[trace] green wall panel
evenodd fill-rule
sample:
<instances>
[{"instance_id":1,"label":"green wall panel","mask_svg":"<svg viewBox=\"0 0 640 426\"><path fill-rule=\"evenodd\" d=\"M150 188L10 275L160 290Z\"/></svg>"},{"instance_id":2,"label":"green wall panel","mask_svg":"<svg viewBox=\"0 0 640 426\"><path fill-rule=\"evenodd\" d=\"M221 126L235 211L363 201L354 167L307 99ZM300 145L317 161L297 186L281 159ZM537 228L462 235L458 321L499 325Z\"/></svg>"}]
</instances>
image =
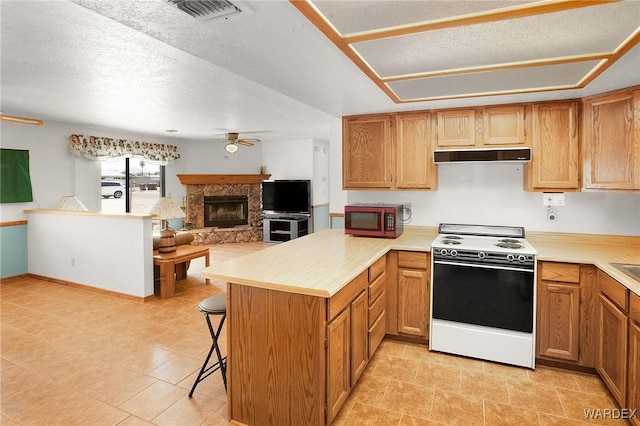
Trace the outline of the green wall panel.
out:
<instances>
[{"instance_id":1,"label":"green wall panel","mask_svg":"<svg viewBox=\"0 0 640 426\"><path fill-rule=\"evenodd\" d=\"M11 277L28 273L27 227L26 223L25 225L8 226L0 227L0 278Z\"/></svg>"}]
</instances>

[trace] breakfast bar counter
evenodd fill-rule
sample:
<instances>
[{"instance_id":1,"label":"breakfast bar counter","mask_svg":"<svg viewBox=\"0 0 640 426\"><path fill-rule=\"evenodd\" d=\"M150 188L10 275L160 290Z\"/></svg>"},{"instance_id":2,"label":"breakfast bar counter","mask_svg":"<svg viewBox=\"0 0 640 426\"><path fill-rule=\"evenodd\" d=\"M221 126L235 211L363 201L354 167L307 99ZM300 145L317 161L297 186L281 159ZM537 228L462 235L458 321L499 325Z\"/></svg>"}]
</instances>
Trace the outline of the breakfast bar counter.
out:
<instances>
[{"instance_id":1,"label":"breakfast bar counter","mask_svg":"<svg viewBox=\"0 0 640 426\"><path fill-rule=\"evenodd\" d=\"M327 230L305 236L252 253L239 258L220 263L205 269L203 274L210 278L251 286L328 298L333 296L349 282L391 249L396 248L406 250L429 251L431 242L437 235L437 228L414 227L405 230L404 234L396 239L368 238L346 236L342 230Z\"/></svg>"},{"instance_id":2,"label":"breakfast bar counter","mask_svg":"<svg viewBox=\"0 0 640 426\"><path fill-rule=\"evenodd\" d=\"M431 244L438 234L437 227L414 227L408 226L400 237L392 239L345 236L342 230L326 230L271 247L251 254L206 268L203 273L210 278L252 286L330 298L372 263L390 250L421 251L430 251ZM610 263L640 264L640 237L538 232L528 232L525 237L537 251L537 260L573 263L593 264L620 282L636 294L640 295L640 283L610 265Z\"/></svg>"},{"instance_id":3,"label":"breakfast bar counter","mask_svg":"<svg viewBox=\"0 0 640 426\"><path fill-rule=\"evenodd\" d=\"M228 401L229 421L238 425L263 425L286 424L326 425L332 422L385 333L385 315L369 318L367 312L376 309L371 295L387 288L376 284L395 282L391 257L385 255L392 250L428 252L439 230L432 227L406 227L401 237L392 239L345 236L342 230L324 230L205 268L204 277L227 281L227 321ZM610 266L610 262L637 263L640 258L640 237L590 236L562 234L532 233L525 237L537 249L539 260L593 264L602 269L636 294L640 295L640 283Z\"/></svg>"}]
</instances>

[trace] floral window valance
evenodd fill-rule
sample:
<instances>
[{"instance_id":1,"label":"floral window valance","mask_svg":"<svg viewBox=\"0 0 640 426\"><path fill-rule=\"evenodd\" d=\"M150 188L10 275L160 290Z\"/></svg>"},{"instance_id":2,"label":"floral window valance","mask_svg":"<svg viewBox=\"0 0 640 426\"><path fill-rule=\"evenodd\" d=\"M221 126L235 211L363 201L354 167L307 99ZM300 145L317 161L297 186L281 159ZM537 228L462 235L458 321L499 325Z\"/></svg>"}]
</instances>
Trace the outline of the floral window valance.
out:
<instances>
[{"instance_id":1,"label":"floral window valance","mask_svg":"<svg viewBox=\"0 0 640 426\"><path fill-rule=\"evenodd\" d=\"M73 155L94 160L103 160L111 158L131 158L142 159L148 161L152 164L163 165L171 164L180 158L180 154L176 146L170 145L147 142L132 141L124 139L115 139L100 137L71 134L69 150Z\"/></svg>"}]
</instances>

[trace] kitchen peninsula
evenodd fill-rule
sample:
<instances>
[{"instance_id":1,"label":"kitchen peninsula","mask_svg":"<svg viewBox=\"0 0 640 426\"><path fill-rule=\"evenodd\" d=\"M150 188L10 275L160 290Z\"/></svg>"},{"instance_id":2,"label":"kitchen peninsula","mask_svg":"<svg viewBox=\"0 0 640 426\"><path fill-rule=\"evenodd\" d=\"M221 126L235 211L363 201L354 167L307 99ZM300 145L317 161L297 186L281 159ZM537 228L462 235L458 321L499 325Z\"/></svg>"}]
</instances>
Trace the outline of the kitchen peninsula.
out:
<instances>
[{"instance_id":1,"label":"kitchen peninsula","mask_svg":"<svg viewBox=\"0 0 640 426\"><path fill-rule=\"evenodd\" d=\"M342 230L327 230L208 267L204 271L205 277L226 281L228 294L227 346L228 352L228 394L229 420L237 424L255 425L272 424L298 424L317 425L330 424L359 377L382 337L377 324L385 322L385 310L375 307L380 295L396 281L387 253L391 251L429 252L431 243L438 233L437 228L421 227L407 227L402 235L394 240L345 236ZM636 296L640 296L640 283L610 266L611 262L636 263L640 257L640 237L579 236L564 234L530 233L526 238L538 251L538 261L590 263L611 276ZM379 281L383 283L382 291L377 288ZM369 316L376 311L375 320Z\"/></svg>"}]
</instances>

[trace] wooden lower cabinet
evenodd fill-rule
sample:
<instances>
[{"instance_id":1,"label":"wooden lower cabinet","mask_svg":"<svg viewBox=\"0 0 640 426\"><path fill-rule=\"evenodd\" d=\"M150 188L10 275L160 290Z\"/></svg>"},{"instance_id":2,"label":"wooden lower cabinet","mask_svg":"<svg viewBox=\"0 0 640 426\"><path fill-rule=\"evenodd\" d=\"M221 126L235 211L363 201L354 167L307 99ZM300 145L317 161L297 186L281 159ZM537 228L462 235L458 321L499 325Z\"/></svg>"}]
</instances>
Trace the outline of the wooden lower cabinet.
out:
<instances>
[{"instance_id":1,"label":"wooden lower cabinet","mask_svg":"<svg viewBox=\"0 0 640 426\"><path fill-rule=\"evenodd\" d=\"M596 369L615 399L621 407L626 407L627 383L628 335L628 290L604 272L598 271L598 285L600 290L599 303L599 334L598 351L596 361Z\"/></svg>"},{"instance_id":2,"label":"wooden lower cabinet","mask_svg":"<svg viewBox=\"0 0 640 426\"><path fill-rule=\"evenodd\" d=\"M579 315L580 285L559 283L544 281L539 285L538 311L543 312L538 323L538 341L539 355L552 358L564 360L577 361L579 356Z\"/></svg>"},{"instance_id":3,"label":"wooden lower cabinet","mask_svg":"<svg viewBox=\"0 0 640 426\"><path fill-rule=\"evenodd\" d=\"M597 318L598 292L596 278L598 269L592 265L542 261L538 263L536 358L591 368L595 368L596 345L598 326Z\"/></svg>"},{"instance_id":4,"label":"wooden lower cabinet","mask_svg":"<svg viewBox=\"0 0 640 426\"><path fill-rule=\"evenodd\" d=\"M397 329L398 333L427 339L429 335L428 325L429 321L430 292L429 287L430 275L429 254L424 252L412 252L402 251L398 253L397 308Z\"/></svg>"},{"instance_id":5,"label":"wooden lower cabinet","mask_svg":"<svg viewBox=\"0 0 640 426\"><path fill-rule=\"evenodd\" d=\"M635 410L635 416L630 418L630 422L636 426L640 426L640 323L630 323L629 328L629 349L628 384L627 407L631 410Z\"/></svg>"},{"instance_id":6,"label":"wooden lower cabinet","mask_svg":"<svg viewBox=\"0 0 640 426\"><path fill-rule=\"evenodd\" d=\"M327 410L328 424L333 420L347 398L351 390L350 367L350 338L351 334L350 329L350 309L344 309L327 327Z\"/></svg>"},{"instance_id":7,"label":"wooden lower cabinet","mask_svg":"<svg viewBox=\"0 0 640 426\"><path fill-rule=\"evenodd\" d=\"M368 332L369 328L368 323L368 299L367 292L363 291L350 305L351 321L351 373L351 383L355 384L365 369L369 359L368 342Z\"/></svg>"},{"instance_id":8,"label":"wooden lower cabinet","mask_svg":"<svg viewBox=\"0 0 640 426\"><path fill-rule=\"evenodd\" d=\"M628 352L629 350L628 363L628 383L627 406L635 415L630 418L630 423L636 426L640 426L640 296L634 294L630 294L629 307L629 327L628 331L629 335Z\"/></svg>"}]
</instances>

